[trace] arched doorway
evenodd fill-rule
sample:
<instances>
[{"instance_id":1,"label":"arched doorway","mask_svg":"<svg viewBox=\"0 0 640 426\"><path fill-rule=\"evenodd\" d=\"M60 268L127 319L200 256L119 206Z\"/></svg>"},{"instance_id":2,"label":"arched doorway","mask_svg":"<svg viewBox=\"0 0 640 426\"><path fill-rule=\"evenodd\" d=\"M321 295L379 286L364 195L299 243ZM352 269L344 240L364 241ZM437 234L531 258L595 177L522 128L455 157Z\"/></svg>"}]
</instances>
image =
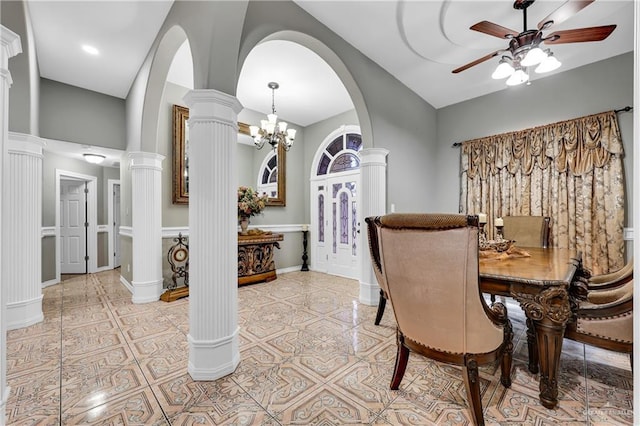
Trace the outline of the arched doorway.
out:
<instances>
[{"instance_id":1,"label":"arched doorway","mask_svg":"<svg viewBox=\"0 0 640 426\"><path fill-rule=\"evenodd\" d=\"M312 163L310 180L312 265L315 270L355 279L360 277L361 248L358 243L360 226L358 222L358 213L360 197L360 161L357 153L362 149L362 139L359 126L345 125L328 135L318 149Z\"/></svg>"}]
</instances>

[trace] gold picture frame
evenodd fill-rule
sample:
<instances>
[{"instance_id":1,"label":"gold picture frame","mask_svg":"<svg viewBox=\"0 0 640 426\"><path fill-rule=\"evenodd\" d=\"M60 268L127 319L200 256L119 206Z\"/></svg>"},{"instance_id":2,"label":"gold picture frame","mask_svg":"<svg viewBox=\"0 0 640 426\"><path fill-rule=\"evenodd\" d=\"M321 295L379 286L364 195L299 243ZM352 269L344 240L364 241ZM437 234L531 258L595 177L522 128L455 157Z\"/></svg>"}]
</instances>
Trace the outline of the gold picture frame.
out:
<instances>
[{"instance_id":1,"label":"gold picture frame","mask_svg":"<svg viewBox=\"0 0 640 426\"><path fill-rule=\"evenodd\" d=\"M185 107L177 105L173 105L172 111L173 123L172 173L173 177L172 182L172 200L174 204L182 204L184 205L189 203L189 189L188 180L189 160L188 156L189 150L189 132L187 122L189 118L189 109ZM269 198L267 204L273 206L286 206L286 151L279 144L277 154L277 197ZM240 134L250 135L249 125L238 122L238 130Z\"/></svg>"},{"instance_id":2,"label":"gold picture frame","mask_svg":"<svg viewBox=\"0 0 640 426\"><path fill-rule=\"evenodd\" d=\"M188 182L188 158L189 138L187 122L189 118L189 109L185 107L177 105L173 105L172 113L173 117L173 147L172 151L173 165L173 184L172 199L174 204L188 204L189 199Z\"/></svg>"}]
</instances>

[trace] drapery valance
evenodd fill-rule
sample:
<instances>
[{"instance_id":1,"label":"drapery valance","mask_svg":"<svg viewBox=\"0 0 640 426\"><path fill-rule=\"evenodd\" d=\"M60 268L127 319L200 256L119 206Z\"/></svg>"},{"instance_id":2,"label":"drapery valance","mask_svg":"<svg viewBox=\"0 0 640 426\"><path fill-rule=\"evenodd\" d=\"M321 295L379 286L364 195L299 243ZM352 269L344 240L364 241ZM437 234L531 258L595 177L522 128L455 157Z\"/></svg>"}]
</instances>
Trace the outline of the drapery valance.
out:
<instances>
[{"instance_id":1,"label":"drapery valance","mask_svg":"<svg viewBox=\"0 0 640 426\"><path fill-rule=\"evenodd\" d=\"M478 175L485 180L490 173L494 175L505 167L512 175L519 171L526 175L530 175L534 168L547 169L553 162L560 172L570 171L575 176L590 172L596 167L602 167L609 162L611 154L623 155L623 146L615 112L609 111L572 120L568 120L534 128L481 138L463 142L461 149L461 162L462 172L473 178Z\"/></svg>"},{"instance_id":2,"label":"drapery valance","mask_svg":"<svg viewBox=\"0 0 640 426\"><path fill-rule=\"evenodd\" d=\"M602 113L523 130L471 140L461 144L461 188L460 211L470 214L487 212L490 237L493 232L493 218L509 215L537 215L550 216L552 220L551 241L553 246L573 248L582 252L585 265L595 273L602 273L622 267L624 263L623 221L624 217L624 177L622 159L624 151L615 111Z\"/></svg>"}]
</instances>

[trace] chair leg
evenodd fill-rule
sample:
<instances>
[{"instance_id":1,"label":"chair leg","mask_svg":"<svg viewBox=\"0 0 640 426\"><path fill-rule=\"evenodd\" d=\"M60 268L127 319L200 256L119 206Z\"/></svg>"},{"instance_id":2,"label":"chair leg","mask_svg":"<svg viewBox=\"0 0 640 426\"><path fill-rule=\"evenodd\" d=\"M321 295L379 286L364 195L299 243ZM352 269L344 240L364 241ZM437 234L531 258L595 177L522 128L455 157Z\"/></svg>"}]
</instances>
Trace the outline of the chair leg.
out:
<instances>
[{"instance_id":1,"label":"chair leg","mask_svg":"<svg viewBox=\"0 0 640 426\"><path fill-rule=\"evenodd\" d=\"M409 354L409 350L404 344L402 335L398 332L397 344L398 348L397 351L396 362L393 373L392 380L390 387L391 390L397 390L402 380L405 373L408 361Z\"/></svg>"},{"instance_id":2,"label":"chair leg","mask_svg":"<svg viewBox=\"0 0 640 426\"><path fill-rule=\"evenodd\" d=\"M477 361L472 358L466 360L466 364L463 368L463 376L465 384L468 402L471 411L473 423L478 426L484 426L484 421L480 389L480 384Z\"/></svg>"},{"instance_id":3,"label":"chair leg","mask_svg":"<svg viewBox=\"0 0 640 426\"><path fill-rule=\"evenodd\" d=\"M374 325L379 325L383 316L386 304L386 298L382 289L380 291L380 295L378 307Z\"/></svg>"}]
</instances>

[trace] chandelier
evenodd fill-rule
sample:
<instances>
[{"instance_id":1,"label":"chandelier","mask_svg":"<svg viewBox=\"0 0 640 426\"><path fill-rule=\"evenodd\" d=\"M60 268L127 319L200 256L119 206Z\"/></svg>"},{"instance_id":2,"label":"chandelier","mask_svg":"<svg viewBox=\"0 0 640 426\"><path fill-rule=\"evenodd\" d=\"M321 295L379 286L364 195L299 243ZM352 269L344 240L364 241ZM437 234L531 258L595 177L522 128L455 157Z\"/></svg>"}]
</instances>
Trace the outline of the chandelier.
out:
<instances>
[{"instance_id":1,"label":"chandelier","mask_svg":"<svg viewBox=\"0 0 640 426\"><path fill-rule=\"evenodd\" d=\"M254 139L254 143L257 149L261 149L265 143L269 143L274 150L280 143L287 152L290 149L294 142L296 131L295 129L287 129L288 124L282 121L278 122L275 107L275 90L279 88L278 82L269 82L268 86L272 91L272 113L267 115L267 120L261 120L260 127L254 125L250 126L250 134Z\"/></svg>"}]
</instances>

